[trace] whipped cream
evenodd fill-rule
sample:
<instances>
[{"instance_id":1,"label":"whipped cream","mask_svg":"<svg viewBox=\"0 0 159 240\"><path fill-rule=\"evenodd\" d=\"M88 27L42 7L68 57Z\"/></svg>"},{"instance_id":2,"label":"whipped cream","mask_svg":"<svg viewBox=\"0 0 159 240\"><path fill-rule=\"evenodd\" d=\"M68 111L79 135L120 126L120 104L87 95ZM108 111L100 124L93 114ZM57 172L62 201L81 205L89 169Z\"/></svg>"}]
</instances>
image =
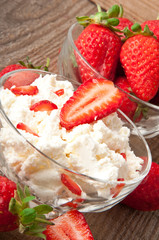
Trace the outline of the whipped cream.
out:
<instances>
[{"instance_id":1,"label":"whipped cream","mask_svg":"<svg viewBox=\"0 0 159 240\"><path fill-rule=\"evenodd\" d=\"M111 190L110 183L116 181L120 178L124 178L124 180L131 180L139 176L143 161L141 158L135 156L129 145L130 130L124 126L121 120L116 113L111 114L101 120L95 121L90 124L83 124L75 127L68 131L64 128L60 126L60 111L63 105L72 95L74 90L72 84L68 81L56 81L56 75L50 75L48 74L43 77L39 76L31 85L37 86L39 91L38 94L32 96L26 95L17 96L8 89L1 89L0 93L2 105L6 114L15 127L21 121L38 134L38 137L23 130L18 130L22 135L17 134L5 121L1 122L3 126L0 132L0 141L4 155L9 166L23 182L28 184L39 198L44 201L51 201L57 196L65 196L69 197L75 195L61 183L61 173L63 169L61 165L83 174L108 182L108 184L90 181L89 185L80 183L82 190L83 197L87 197L89 191L96 192L96 195L107 198L111 197ZM58 109L55 109L50 112L45 111L41 112L30 111L30 106L41 100L48 100L57 105ZM28 143L26 139L44 154L56 161L59 165L56 164L41 154ZM64 94L60 96L56 95L55 90L64 89ZM121 153L126 153L126 161L124 158Z\"/></svg>"}]
</instances>

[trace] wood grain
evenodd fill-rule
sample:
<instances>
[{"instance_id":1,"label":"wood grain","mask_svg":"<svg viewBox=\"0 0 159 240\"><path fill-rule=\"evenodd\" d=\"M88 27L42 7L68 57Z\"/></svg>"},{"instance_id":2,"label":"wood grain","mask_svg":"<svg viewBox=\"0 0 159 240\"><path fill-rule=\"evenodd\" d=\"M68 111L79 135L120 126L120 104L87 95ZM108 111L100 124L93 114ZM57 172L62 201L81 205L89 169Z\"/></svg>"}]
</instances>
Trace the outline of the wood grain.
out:
<instances>
[{"instance_id":1,"label":"wood grain","mask_svg":"<svg viewBox=\"0 0 159 240\"><path fill-rule=\"evenodd\" d=\"M19 60L24 60L28 55L33 62L38 65L42 64L45 65L47 56L51 59L50 67L50 71L57 72L57 60L59 50L63 42L69 27L75 21L75 17L81 15L88 15L93 13L97 10L95 4L88 0L36 0L29 0L25 1L21 0L1 0L1 9L3 5L3 10L0 15L0 54L1 58L0 63L0 69L9 64L15 63ZM129 208L121 204L119 204L106 212L98 213L86 213L85 215L93 234L95 240L155 240L159 239L159 211L151 212L140 212ZM133 19L135 15L138 21L141 20L146 19L150 16L156 17L159 4L157 1L141 1L134 0L132 1L120 1L128 7L125 10L125 15L129 16ZM16 232L0 233L0 240L32 240L37 238L35 238L19 234L17 230ZM153 160L159 162L159 156L158 152L159 146L159 138L155 136L155 138L148 140L148 142L152 152ZM100 3L102 7L106 8L119 1L99 0L101 1L94 1ZM140 11L145 11L143 16Z\"/></svg>"},{"instance_id":2,"label":"wood grain","mask_svg":"<svg viewBox=\"0 0 159 240\"><path fill-rule=\"evenodd\" d=\"M125 0L106 0L108 1L102 0L91 0L95 3L100 5L103 9L107 9L111 7L112 5L117 4L122 4L122 5L124 9L124 17L126 17L130 19L131 21L136 22L142 23L143 21L151 19L157 19L157 17L159 14L159 1L157 0L150 0L152 1L146 0L140 0L142 1L134 0L129 1Z\"/></svg>"}]
</instances>

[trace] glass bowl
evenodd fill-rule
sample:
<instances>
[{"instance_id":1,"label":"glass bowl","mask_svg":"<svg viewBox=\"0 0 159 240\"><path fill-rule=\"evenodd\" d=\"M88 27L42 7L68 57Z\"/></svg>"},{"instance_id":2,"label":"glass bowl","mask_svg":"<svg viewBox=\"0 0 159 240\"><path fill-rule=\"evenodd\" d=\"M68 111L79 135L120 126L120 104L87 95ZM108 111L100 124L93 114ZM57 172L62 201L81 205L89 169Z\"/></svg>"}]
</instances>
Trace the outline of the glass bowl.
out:
<instances>
[{"instance_id":1,"label":"glass bowl","mask_svg":"<svg viewBox=\"0 0 159 240\"><path fill-rule=\"evenodd\" d=\"M58 73L71 79L75 79L80 82L82 82L80 74L80 69L84 69L84 71L82 71L82 78L86 79L87 78L105 78L91 66L80 53L74 43L74 42L78 37L82 31L83 30L83 26L82 26L77 23L75 23L69 28L67 36L60 51L60 53L58 59ZM131 95L124 91L125 90L119 89L121 90L128 95L131 100L136 102L141 105L140 106L145 108L148 111L145 119L144 116L140 121L135 123L138 128L142 134L146 138L151 138L159 134L159 106L143 101L135 96ZM78 68L78 64L80 61L80 68ZM83 72L87 73L84 76Z\"/></svg>"},{"instance_id":2,"label":"glass bowl","mask_svg":"<svg viewBox=\"0 0 159 240\"><path fill-rule=\"evenodd\" d=\"M151 165L151 154L148 146L144 138L133 123L119 110L118 115L124 126L130 129L130 135L129 144L131 149L137 157L144 159L142 165L139 175L131 180L124 181L123 179L114 180L105 180L86 175L68 168L34 145L17 129L8 117L3 107L3 104L0 93L0 149L1 147L0 156L0 169L7 177L16 182L19 182L21 186L27 185L31 191L37 198L36 203L45 203L51 205L58 212L62 213L67 211L72 208L75 208L82 212L100 212L109 209L118 203L134 190L148 173ZM16 73L28 71L36 73L43 76L50 75L51 73L39 70L22 69L24 70L19 70L8 73L1 77L0 82L0 91L1 91L5 82L11 76ZM34 154L34 160L25 172L25 176L21 173L20 169L24 167L23 159L30 158ZM62 180L63 176L71 185L75 190L74 192L66 183L66 186ZM71 80L75 89L79 86L79 82ZM66 78L59 75L56 75L57 80L66 80ZM114 189L118 189L118 193L114 193ZM51 188L51 194L47 191ZM35 178L34 172L38 173ZM109 194L105 195L107 191Z\"/></svg>"}]
</instances>

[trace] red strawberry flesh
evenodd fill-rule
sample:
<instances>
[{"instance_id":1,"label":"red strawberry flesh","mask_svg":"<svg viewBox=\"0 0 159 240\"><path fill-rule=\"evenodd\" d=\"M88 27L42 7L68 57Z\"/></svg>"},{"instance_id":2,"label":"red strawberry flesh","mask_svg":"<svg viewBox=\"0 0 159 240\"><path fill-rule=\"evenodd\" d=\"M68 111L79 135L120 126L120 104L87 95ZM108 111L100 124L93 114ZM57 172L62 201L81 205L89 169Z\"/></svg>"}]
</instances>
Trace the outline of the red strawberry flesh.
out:
<instances>
[{"instance_id":1,"label":"red strawberry flesh","mask_svg":"<svg viewBox=\"0 0 159 240\"><path fill-rule=\"evenodd\" d=\"M77 183L72 180L67 174L62 173L61 176L61 182L73 193L80 196L82 192L81 188L79 187Z\"/></svg>"},{"instance_id":2,"label":"red strawberry flesh","mask_svg":"<svg viewBox=\"0 0 159 240\"><path fill-rule=\"evenodd\" d=\"M122 202L123 203L132 208L142 211L154 211L159 209L159 166L157 163L153 162L152 163L151 168L148 174L135 190L126 197Z\"/></svg>"},{"instance_id":3,"label":"red strawberry flesh","mask_svg":"<svg viewBox=\"0 0 159 240\"><path fill-rule=\"evenodd\" d=\"M16 230L14 229L18 228L18 221L17 217L8 211L9 203L11 198L14 197L14 192L16 189L16 184L10 180L5 177L1 176L0 177L0 232L11 231Z\"/></svg>"},{"instance_id":4,"label":"red strawberry flesh","mask_svg":"<svg viewBox=\"0 0 159 240\"><path fill-rule=\"evenodd\" d=\"M34 104L30 107L30 110L35 112L42 111L51 111L58 108L55 104L48 100L42 100Z\"/></svg>"},{"instance_id":5,"label":"red strawberry flesh","mask_svg":"<svg viewBox=\"0 0 159 240\"><path fill-rule=\"evenodd\" d=\"M35 136L39 137L37 133L36 133L32 130L25 124L21 122L19 123L18 123L16 127L18 128L16 129L20 129L25 131L29 133L34 135Z\"/></svg>"},{"instance_id":6,"label":"red strawberry flesh","mask_svg":"<svg viewBox=\"0 0 159 240\"><path fill-rule=\"evenodd\" d=\"M46 235L47 239L48 240L69 240L67 239L74 240L92 240L94 239L91 232L89 227L82 213L81 213L76 210L71 210L55 219L51 220L55 225L51 225L47 226L47 228L44 233ZM61 233L61 237L60 239L60 235Z\"/></svg>"},{"instance_id":7,"label":"red strawberry flesh","mask_svg":"<svg viewBox=\"0 0 159 240\"><path fill-rule=\"evenodd\" d=\"M117 109L121 104L123 95L119 89L115 87L112 81L110 81L103 79L92 79L87 81L80 85L80 87L75 91L73 95L64 105L61 110L60 116L60 120L61 126L65 127L66 129L70 129L78 125L92 122L95 120L101 119L116 111Z\"/></svg>"},{"instance_id":8,"label":"red strawberry flesh","mask_svg":"<svg viewBox=\"0 0 159 240\"><path fill-rule=\"evenodd\" d=\"M4 84L4 88L5 88L11 89L11 87L16 86L16 87L29 85L33 82L39 77L39 74L35 72L31 71L19 71L21 72L14 73L8 78Z\"/></svg>"},{"instance_id":9,"label":"red strawberry flesh","mask_svg":"<svg viewBox=\"0 0 159 240\"><path fill-rule=\"evenodd\" d=\"M15 87L11 88L11 90L14 94L18 96L21 95L36 95L38 93L38 89L37 86L33 86L29 85L30 86L23 86Z\"/></svg>"}]
</instances>

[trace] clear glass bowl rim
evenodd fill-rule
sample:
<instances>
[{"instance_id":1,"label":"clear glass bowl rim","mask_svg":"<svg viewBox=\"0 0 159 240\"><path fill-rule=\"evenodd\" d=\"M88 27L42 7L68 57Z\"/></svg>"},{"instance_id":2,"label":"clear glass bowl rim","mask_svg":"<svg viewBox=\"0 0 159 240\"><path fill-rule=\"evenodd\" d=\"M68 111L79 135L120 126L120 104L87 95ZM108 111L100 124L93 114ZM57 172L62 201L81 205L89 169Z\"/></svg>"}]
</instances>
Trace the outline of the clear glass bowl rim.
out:
<instances>
[{"instance_id":1,"label":"clear glass bowl rim","mask_svg":"<svg viewBox=\"0 0 159 240\"><path fill-rule=\"evenodd\" d=\"M36 147L22 135L10 120L6 114L3 108L1 102L1 98L0 101L0 112L6 121L14 131L22 137L29 145L46 158L51 161L56 165L57 165L65 170L67 170L71 173L76 174L79 176L90 179L90 180L102 183L106 183L107 184L112 183L110 184L124 183L127 185L131 185L136 183L144 179L144 178L148 173L150 169L152 161L152 158L150 150L148 145L145 139L141 134L135 125L122 111L118 109L118 110L122 116L123 115L127 120L133 127L137 133L139 135L137 135L143 142L147 151L148 158L147 165L143 172L141 173L139 177L132 180L122 181L105 181L101 179L89 176L73 170L59 163L44 153ZM51 72L37 69L21 69L13 71L12 71L3 75L0 79L0 91L2 87L5 79L6 81L8 77L12 74L19 72L26 71L30 71L46 74L52 74L60 77L66 80L67 78L58 74L55 74ZM78 84L80 84L76 82L77 81L73 81L75 82ZM73 82L72 80L70 81Z\"/></svg>"},{"instance_id":2,"label":"clear glass bowl rim","mask_svg":"<svg viewBox=\"0 0 159 240\"><path fill-rule=\"evenodd\" d=\"M88 67L94 72L102 78L107 79L103 76L92 67L81 54L75 44L73 39L72 34L73 30L78 26L83 27L77 22L73 24L72 24L68 31L68 38L71 43L72 47L78 54ZM137 97L126 92L122 89L120 87L116 86L117 87L122 91L128 95L133 99L142 104L145 105L150 108L156 111L159 111L159 106L152 104L148 102L142 100Z\"/></svg>"}]
</instances>

